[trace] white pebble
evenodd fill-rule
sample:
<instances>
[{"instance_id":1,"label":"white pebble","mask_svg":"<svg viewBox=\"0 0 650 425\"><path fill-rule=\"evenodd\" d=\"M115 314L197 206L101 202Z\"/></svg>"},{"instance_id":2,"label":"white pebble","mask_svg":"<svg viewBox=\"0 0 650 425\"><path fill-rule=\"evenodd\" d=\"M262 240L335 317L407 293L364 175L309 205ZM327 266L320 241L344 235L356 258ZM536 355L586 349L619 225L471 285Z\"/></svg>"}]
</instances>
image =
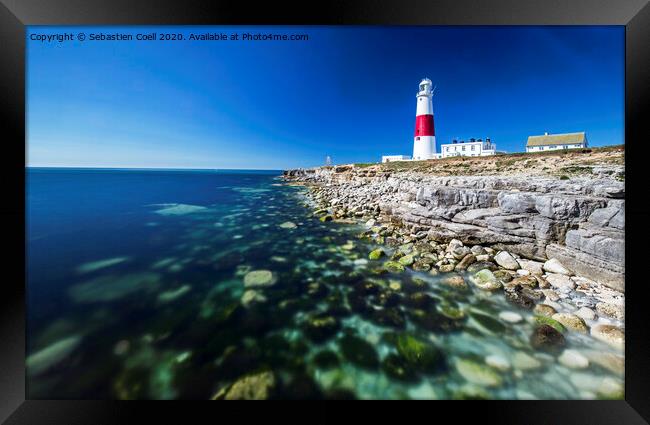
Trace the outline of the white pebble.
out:
<instances>
[{"instance_id":1,"label":"white pebble","mask_svg":"<svg viewBox=\"0 0 650 425\"><path fill-rule=\"evenodd\" d=\"M503 371L509 370L511 366L507 359L501 356L497 355L490 355L485 358L486 364L498 370Z\"/></svg>"},{"instance_id":2,"label":"white pebble","mask_svg":"<svg viewBox=\"0 0 650 425\"><path fill-rule=\"evenodd\" d=\"M567 367L574 369L583 369L589 367L589 360L583 355L579 352L575 350L571 349L566 349L559 357L558 359L561 364Z\"/></svg>"},{"instance_id":3,"label":"white pebble","mask_svg":"<svg viewBox=\"0 0 650 425\"><path fill-rule=\"evenodd\" d=\"M507 311L503 311L498 315L501 320L511 323L517 323L523 320L522 316L520 314L513 312Z\"/></svg>"}]
</instances>

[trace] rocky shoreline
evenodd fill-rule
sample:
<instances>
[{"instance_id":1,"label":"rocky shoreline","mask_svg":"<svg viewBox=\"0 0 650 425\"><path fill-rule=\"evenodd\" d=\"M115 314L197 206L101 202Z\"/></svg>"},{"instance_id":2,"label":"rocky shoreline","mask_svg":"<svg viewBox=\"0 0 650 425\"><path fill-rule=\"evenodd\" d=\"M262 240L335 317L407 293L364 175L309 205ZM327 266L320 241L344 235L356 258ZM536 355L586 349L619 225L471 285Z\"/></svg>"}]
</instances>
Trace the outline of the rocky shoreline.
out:
<instances>
[{"instance_id":1,"label":"rocky shoreline","mask_svg":"<svg viewBox=\"0 0 650 425\"><path fill-rule=\"evenodd\" d=\"M531 310L544 321L538 329L541 334L531 336L531 345L553 344L560 328L587 334L618 349L624 347L624 186L623 182L608 177L611 172L566 181L552 177L500 176L433 176L411 171L396 173L377 167L346 166L284 171L284 180L307 187L320 221L363 222L367 229L359 235L383 246L369 253L369 260L382 261L386 271L397 272L410 268L416 271L448 275L443 282L461 287L468 284L459 273L467 273L471 285L487 291L502 291L509 302L519 307Z\"/></svg>"}]
</instances>

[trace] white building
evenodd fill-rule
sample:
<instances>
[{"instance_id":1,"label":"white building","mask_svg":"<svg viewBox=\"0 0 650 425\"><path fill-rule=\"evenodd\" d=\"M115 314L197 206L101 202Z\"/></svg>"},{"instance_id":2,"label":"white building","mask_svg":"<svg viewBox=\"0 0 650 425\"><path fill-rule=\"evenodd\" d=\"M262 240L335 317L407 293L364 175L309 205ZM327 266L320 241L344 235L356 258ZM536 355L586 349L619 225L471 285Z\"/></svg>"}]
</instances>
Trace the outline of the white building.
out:
<instances>
[{"instance_id":1,"label":"white building","mask_svg":"<svg viewBox=\"0 0 650 425\"><path fill-rule=\"evenodd\" d=\"M555 134L551 135L547 134L536 136L529 136L526 146L526 152L538 152L551 150L587 148L588 144L587 138L585 132L578 132L574 133Z\"/></svg>"},{"instance_id":2,"label":"white building","mask_svg":"<svg viewBox=\"0 0 650 425\"><path fill-rule=\"evenodd\" d=\"M383 155L382 158L381 162L383 163L401 161L410 161L412 157L405 155Z\"/></svg>"},{"instance_id":3,"label":"white building","mask_svg":"<svg viewBox=\"0 0 650 425\"><path fill-rule=\"evenodd\" d=\"M441 144L441 157L443 158L457 156L481 156L496 155L496 144L491 142L489 138L486 138L484 142L482 139L473 139L473 138L468 141L462 141L454 140L449 144Z\"/></svg>"}]
</instances>

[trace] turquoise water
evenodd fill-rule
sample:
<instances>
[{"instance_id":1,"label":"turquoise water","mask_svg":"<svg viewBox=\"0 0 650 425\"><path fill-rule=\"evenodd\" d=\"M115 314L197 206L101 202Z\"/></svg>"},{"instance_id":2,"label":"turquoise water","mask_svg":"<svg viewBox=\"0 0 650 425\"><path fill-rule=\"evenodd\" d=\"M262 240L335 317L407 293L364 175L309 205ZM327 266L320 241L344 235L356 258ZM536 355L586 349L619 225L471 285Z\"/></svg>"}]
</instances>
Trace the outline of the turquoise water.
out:
<instances>
[{"instance_id":1,"label":"turquoise water","mask_svg":"<svg viewBox=\"0 0 650 425\"><path fill-rule=\"evenodd\" d=\"M433 276L425 272L380 273L382 261L368 261L368 253L378 245L356 236L367 229L359 224L321 222L314 216L304 188L284 185L275 172L30 169L27 173L28 396L34 398L208 399L248 374L271 370L275 378L271 398L596 398L604 387L622 383L622 375L596 364L577 371L558 363L557 353L536 352L529 344L532 314L507 303L501 291L493 294L472 288L460 289L443 284L444 274ZM579 350L616 351L584 334L565 334L569 346ZM516 312L525 319L514 324L497 318L503 311ZM509 366L501 369L484 365L486 357L505 359Z\"/></svg>"}]
</instances>

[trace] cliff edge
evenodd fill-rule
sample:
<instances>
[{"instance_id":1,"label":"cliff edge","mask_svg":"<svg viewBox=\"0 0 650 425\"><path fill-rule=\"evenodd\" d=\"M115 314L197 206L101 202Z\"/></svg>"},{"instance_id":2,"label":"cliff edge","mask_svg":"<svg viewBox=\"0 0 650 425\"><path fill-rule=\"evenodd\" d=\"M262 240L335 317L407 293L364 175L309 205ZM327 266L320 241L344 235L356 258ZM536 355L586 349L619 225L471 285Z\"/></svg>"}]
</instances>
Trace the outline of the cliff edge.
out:
<instances>
[{"instance_id":1,"label":"cliff edge","mask_svg":"<svg viewBox=\"0 0 650 425\"><path fill-rule=\"evenodd\" d=\"M625 173L623 146L542 153L503 155L488 157L458 157L426 161L398 162L383 164L355 164L284 171L285 179L304 183L311 187L315 197L332 209L336 218L374 219L403 227L413 239L429 238L436 241L448 242L455 238L469 245L479 244L515 253L532 260L557 259L575 273L620 291L624 290Z\"/></svg>"}]
</instances>

